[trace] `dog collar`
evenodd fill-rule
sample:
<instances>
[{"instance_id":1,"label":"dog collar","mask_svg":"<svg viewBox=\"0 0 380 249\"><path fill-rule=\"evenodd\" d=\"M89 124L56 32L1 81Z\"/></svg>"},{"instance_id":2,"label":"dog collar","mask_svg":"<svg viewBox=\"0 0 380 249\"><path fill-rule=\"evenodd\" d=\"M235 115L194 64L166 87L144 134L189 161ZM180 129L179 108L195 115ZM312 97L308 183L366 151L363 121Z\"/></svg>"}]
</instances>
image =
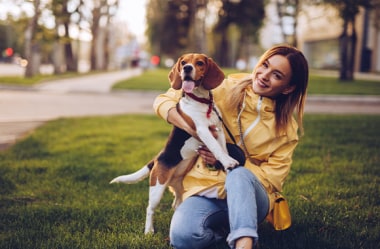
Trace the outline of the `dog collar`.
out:
<instances>
[{"instance_id":1,"label":"dog collar","mask_svg":"<svg viewBox=\"0 0 380 249\"><path fill-rule=\"evenodd\" d=\"M211 118L210 117L213 107L213 96L210 90L209 94L210 98L209 99L205 98L201 98L191 93L184 93L187 95L191 98L201 103L208 104L209 106L208 110L206 114L207 118Z\"/></svg>"}]
</instances>

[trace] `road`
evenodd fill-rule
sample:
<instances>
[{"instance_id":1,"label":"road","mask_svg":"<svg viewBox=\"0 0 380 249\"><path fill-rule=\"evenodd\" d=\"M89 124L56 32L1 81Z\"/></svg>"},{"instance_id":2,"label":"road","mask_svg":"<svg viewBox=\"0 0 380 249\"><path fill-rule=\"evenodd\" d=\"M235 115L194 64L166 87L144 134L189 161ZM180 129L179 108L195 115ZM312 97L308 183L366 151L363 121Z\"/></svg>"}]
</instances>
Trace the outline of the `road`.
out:
<instances>
[{"instance_id":1,"label":"road","mask_svg":"<svg viewBox=\"0 0 380 249\"><path fill-rule=\"evenodd\" d=\"M139 113L146 114L154 114L152 107L153 100L158 94L158 92L135 91L111 91L112 85L117 81L138 75L142 71L136 70L127 70L94 75L82 76L75 78L58 80L53 82L46 83L29 88L21 87L13 87L0 85L0 150L7 148L21 138L39 126L48 121L63 117L97 116ZM305 110L306 113L346 114L380 114L380 97L376 96L308 96Z\"/></svg>"}]
</instances>

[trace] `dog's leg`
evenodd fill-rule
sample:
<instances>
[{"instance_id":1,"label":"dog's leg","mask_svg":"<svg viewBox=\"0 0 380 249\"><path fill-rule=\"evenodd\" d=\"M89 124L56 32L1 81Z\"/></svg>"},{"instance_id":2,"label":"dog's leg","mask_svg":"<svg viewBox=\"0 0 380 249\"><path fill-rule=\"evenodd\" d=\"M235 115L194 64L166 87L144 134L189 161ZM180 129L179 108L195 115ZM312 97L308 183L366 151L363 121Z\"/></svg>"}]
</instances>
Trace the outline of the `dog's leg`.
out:
<instances>
[{"instance_id":1,"label":"dog's leg","mask_svg":"<svg viewBox=\"0 0 380 249\"><path fill-rule=\"evenodd\" d=\"M184 160L187 159L197 156L197 152L196 151L202 143L198 140L193 137L190 137L190 138L186 140L183 147L182 147L180 152L182 157Z\"/></svg>"},{"instance_id":2,"label":"dog's leg","mask_svg":"<svg viewBox=\"0 0 380 249\"><path fill-rule=\"evenodd\" d=\"M192 158L186 159L180 162L176 167L175 173L170 181L169 186L170 191L173 193L174 197L173 203L172 204L172 208L175 209L182 203L182 198L184 190L183 183L183 179L186 174L193 166L196 160L196 156Z\"/></svg>"},{"instance_id":3,"label":"dog's leg","mask_svg":"<svg viewBox=\"0 0 380 249\"><path fill-rule=\"evenodd\" d=\"M175 210L182 202L183 201L182 197L184 190L182 183L183 179L183 177L179 177L177 178L173 178L173 179L170 184L169 188L172 193L173 193L174 197L172 204L172 208Z\"/></svg>"},{"instance_id":4,"label":"dog's leg","mask_svg":"<svg viewBox=\"0 0 380 249\"><path fill-rule=\"evenodd\" d=\"M149 199L146 216L145 230L145 234L154 233L154 227L153 222L155 210L160 202L167 186L172 178L176 169L175 167L171 168L167 168L167 167L162 165L158 162L153 168L150 176Z\"/></svg>"},{"instance_id":5,"label":"dog's leg","mask_svg":"<svg viewBox=\"0 0 380 249\"><path fill-rule=\"evenodd\" d=\"M156 185L152 186L149 187L149 199L146 216L145 230L145 234L154 233L154 229L153 220L155 210L160 202L161 199L164 193L167 186L167 183L163 184L161 184L157 181Z\"/></svg>"},{"instance_id":6,"label":"dog's leg","mask_svg":"<svg viewBox=\"0 0 380 249\"><path fill-rule=\"evenodd\" d=\"M220 135L219 140L219 142L214 138L212 134L209 130L207 125L197 124L196 125L197 129L197 133L199 137L202 141L213 154L214 154L215 158L221 162L225 169L232 168L239 164L238 163L235 159L229 156L225 148L225 141L224 137L225 136ZM223 146L220 144L220 140L223 140L222 142Z\"/></svg>"}]
</instances>

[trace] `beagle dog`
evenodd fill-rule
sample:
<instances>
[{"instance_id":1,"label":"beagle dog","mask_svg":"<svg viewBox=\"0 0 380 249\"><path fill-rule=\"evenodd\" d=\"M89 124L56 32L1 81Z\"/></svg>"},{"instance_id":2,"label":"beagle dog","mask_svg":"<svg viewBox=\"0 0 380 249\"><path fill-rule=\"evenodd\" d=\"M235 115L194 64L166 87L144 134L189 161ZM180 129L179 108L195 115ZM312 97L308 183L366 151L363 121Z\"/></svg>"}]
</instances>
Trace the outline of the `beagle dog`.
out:
<instances>
[{"instance_id":1,"label":"beagle dog","mask_svg":"<svg viewBox=\"0 0 380 249\"><path fill-rule=\"evenodd\" d=\"M214 155L217 160L222 164L225 169L232 168L239 164L236 160L228 155L226 145L222 124L216 112L220 113L214 105L211 90L221 84L224 79L224 74L215 62L210 58L203 54L186 54L181 56L171 70L168 76L172 87L177 90L182 89L183 95L177 106L177 110L186 121L195 130L199 139L193 137L183 130L174 126L171 132L168 140L163 150L152 160L135 173L114 178L110 183L125 183L129 184L138 182L150 175L149 202L147 209L145 228L145 234L154 233L153 220L154 211L158 205L162 197L167 185L174 195L173 208L176 208L182 201L182 196L183 190L182 181L184 176L192 167L197 157L196 151L201 145L205 145Z\"/></svg>"}]
</instances>

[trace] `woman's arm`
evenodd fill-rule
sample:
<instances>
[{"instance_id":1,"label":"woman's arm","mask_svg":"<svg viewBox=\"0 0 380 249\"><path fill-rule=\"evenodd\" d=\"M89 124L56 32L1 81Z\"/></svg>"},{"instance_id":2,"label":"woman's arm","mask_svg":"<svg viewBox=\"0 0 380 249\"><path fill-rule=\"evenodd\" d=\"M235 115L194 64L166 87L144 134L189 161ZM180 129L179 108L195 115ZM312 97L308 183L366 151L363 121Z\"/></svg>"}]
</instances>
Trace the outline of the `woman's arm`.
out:
<instances>
[{"instance_id":1,"label":"woman's arm","mask_svg":"<svg viewBox=\"0 0 380 249\"><path fill-rule=\"evenodd\" d=\"M182 90L175 90L170 88L167 92L156 97L153 104L153 107L157 115L159 116L171 124L175 125L177 127L184 130L192 136L197 137L196 131L191 128L178 112L176 107L179 101L182 96Z\"/></svg>"},{"instance_id":2,"label":"woman's arm","mask_svg":"<svg viewBox=\"0 0 380 249\"><path fill-rule=\"evenodd\" d=\"M192 136L196 138L198 138L196 131L186 122L178 112L176 108L172 108L168 110L167 121L177 127L184 130Z\"/></svg>"},{"instance_id":3,"label":"woman's arm","mask_svg":"<svg viewBox=\"0 0 380 249\"><path fill-rule=\"evenodd\" d=\"M293 153L298 143L298 139L294 139L294 140L280 144L276 150L272 152L267 160L258 164L254 163L247 159L245 166L251 169L258 174L272 185L276 191L282 191L282 187L285 180L289 173L292 162Z\"/></svg>"}]
</instances>

